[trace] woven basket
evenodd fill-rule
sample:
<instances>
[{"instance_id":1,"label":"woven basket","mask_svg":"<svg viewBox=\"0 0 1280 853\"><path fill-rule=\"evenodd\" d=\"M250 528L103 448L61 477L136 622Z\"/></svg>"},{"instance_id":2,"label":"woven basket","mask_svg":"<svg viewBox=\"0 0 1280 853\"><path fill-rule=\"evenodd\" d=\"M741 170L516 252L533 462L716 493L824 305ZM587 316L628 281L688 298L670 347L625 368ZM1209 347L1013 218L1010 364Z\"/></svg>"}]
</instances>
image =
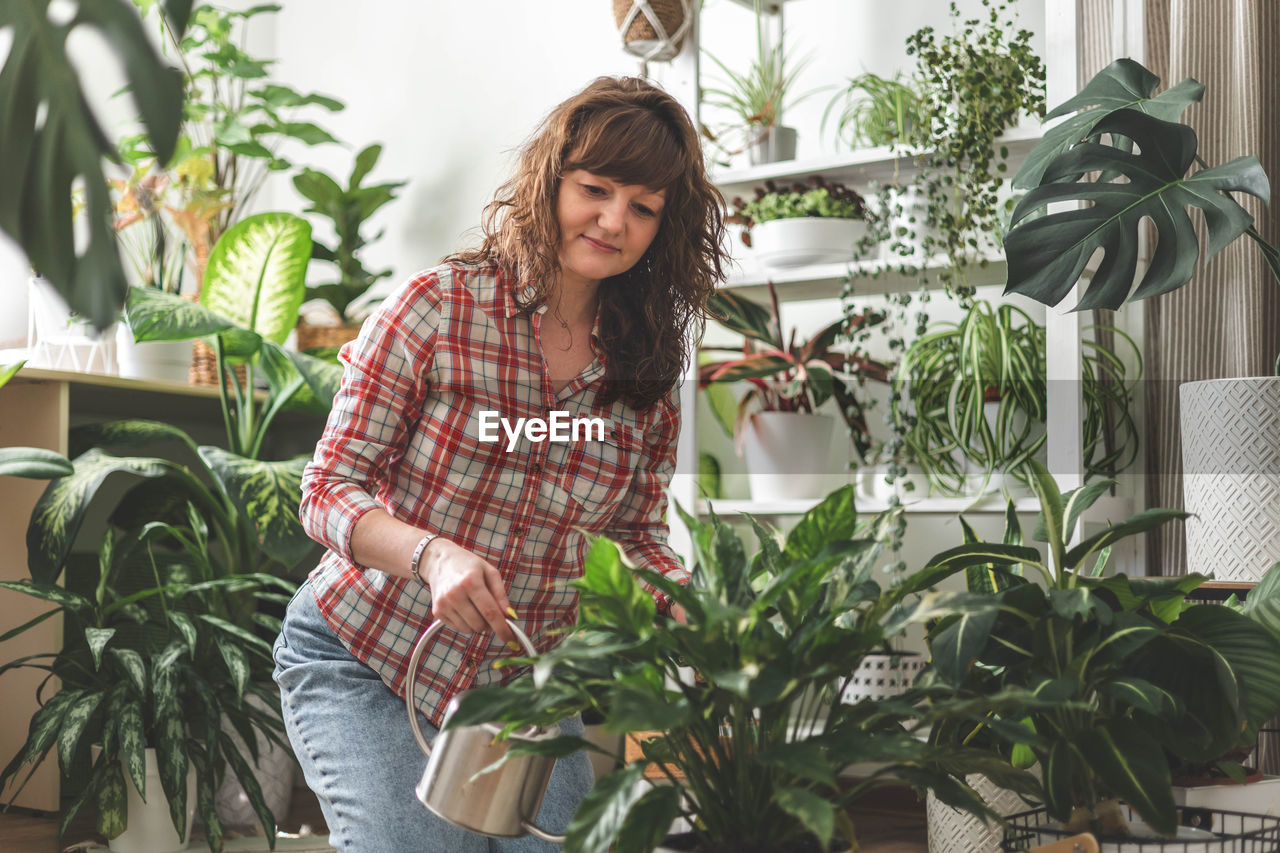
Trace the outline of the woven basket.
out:
<instances>
[{"instance_id":1,"label":"woven basket","mask_svg":"<svg viewBox=\"0 0 1280 853\"><path fill-rule=\"evenodd\" d=\"M208 385L215 386L219 384L219 380L216 355L215 349L202 339L193 339L192 360L188 375L188 383L194 385ZM245 364L240 364L232 368L242 389L247 387L247 370Z\"/></svg>"},{"instance_id":2,"label":"woven basket","mask_svg":"<svg viewBox=\"0 0 1280 853\"><path fill-rule=\"evenodd\" d=\"M687 0L613 0L615 23L621 33L626 50L648 59L669 60L678 53L689 28L690 14ZM641 9L646 5L654 14L665 33L659 33ZM637 12L631 16L632 8L637 6Z\"/></svg>"},{"instance_id":3,"label":"woven basket","mask_svg":"<svg viewBox=\"0 0 1280 853\"><path fill-rule=\"evenodd\" d=\"M361 329L361 325L320 326L300 321L296 328L297 344L298 350L302 352L320 348L336 348L356 338Z\"/></svg>"}]
</instances>

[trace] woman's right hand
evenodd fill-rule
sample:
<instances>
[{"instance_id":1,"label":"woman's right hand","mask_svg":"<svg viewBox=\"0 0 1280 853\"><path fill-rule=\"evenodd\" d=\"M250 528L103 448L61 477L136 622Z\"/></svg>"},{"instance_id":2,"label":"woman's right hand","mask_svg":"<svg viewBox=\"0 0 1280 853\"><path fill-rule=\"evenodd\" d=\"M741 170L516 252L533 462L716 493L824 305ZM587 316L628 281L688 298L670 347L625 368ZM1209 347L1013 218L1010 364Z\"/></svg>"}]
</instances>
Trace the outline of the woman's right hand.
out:
<instances>
[{"instance_id":1,"label":"woman's right hand","mask_svg":"<svg viewBox=\"0 0 1280 853\"><path fill-rule=\"evenodd\" d=\"M491 564L464 547L444 538L437 538L428 544L422 559L424 566L422 570L432 595L432 617L441 621L452 630L465 634L492 630L504 643L515 644L516 638L507 623L507 617L511 608L498 570Z\"/></svg>"}]
</instances>

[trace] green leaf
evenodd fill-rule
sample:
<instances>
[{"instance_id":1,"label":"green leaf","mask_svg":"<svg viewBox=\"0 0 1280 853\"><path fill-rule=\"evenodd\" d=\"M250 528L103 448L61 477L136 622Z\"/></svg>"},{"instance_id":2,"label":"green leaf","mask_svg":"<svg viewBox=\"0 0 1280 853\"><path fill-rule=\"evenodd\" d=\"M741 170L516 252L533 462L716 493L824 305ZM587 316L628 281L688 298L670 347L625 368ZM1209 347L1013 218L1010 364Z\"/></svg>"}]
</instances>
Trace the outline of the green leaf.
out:
<instances>
[{"instance_id":1,"label":"green leaf","mask_svg":"<svg viewBox=\"0 0 1280 853\"><path fill-rule=\"evenodd\" d=\"M125 473L146 478L155 478L178 472L179 468L166 460L139 458L118 458L95 448L84 453L74 461L74 473L51 482L33 510L27 533L28 560L32 579L40 583L53 583L58 578L92 501L105 480L112 474Z\"/></svg>"},{"instance_id":2,"label":"green leaf","mask_svg":"<svg viewBox=\"0 0 1280 853\"><path fill-rule=\"evenodd\" d=\"M102 702L103 692L95 692L84 695L69 708L62 722L61 730L58 736L58 755L61 766L66 770L72 767L76 755L81 745L80 740L88 725L91 717Z\"/></svg>"},{"instance_id":3,"label":"green leaf","mask_svg":"<svg viewBox=\"0 0 1280 853\"><path fill-rule=\"evenodd\" d=\"M137 341L176 341L207 337L234 329L232 321L193 301L149 287L134 287L129 290L126 306L127 322Z\"/></svg>"},{"instance_id":4,"label":"green leaf","mask_svg":"<svg viewBox=\"0 0 1280 853\"><path fill-rule=\"evenodd\" d=\"M1067 551L1065 561L1067 567L1074 569L1082 563L1093 553L1111 545L1120 540L1139 533L1144 533L1161 526L1171 521L1185 519L1189 514L1183 511L1163 508L1152 508L1140 512L1089 537Z\"/></svg>"},{"instance_id":5,"label":"green leaf","mask_svg":"<svg viewBox=\"0 0 1280 853\"><path fill-rule=\"evenodd\" d=\"M1243 613L1270 631L1280 639L1280 563L1276 563L1264 575L1254 588L1249 591L1243 606Z\"/></svg>"},{"instance_id":6,"label":"green leaf","mask_svg":"<svg viewBox=\"0 0 1280 853\"><path fill-rule=\"evenodd\" d=\"M1177 699L1172 693L1144 679L1131 676L1119 676L1101 683L1098 688L1099 692L1124 705L1157 716L1162 716L1175 711L1179 704Z\"/></svg>"},{"instance_id":7,"label":"green leaf","mask_svg":"<svg viewBox=\"0 0 1280 853\"><path fill-rule=\"evenodd\" d=\"M201 295L201 304L239 326L278 344L282 344L297 322L299 308L305 295L305 276L311 250L311 229L306 220L288 213L265 213L245 218L224 233L210 254Z\"/></svg>"},{"instance_id":8,"label":"green leaf","mask_svg":"<svg viewBox=\"0 0 1280 853\"><path fill-rule=\"evenodd\" d=\"M0 476L11 476L32 479L52 479L69 475L74 471L72 464L62 454L41 448L27 447L0 447Z\"/></svg>"},{"instance_id":9,"label":"green leaf","mask_svg":"<svg viewBox=\"0 0 1280 853\"><path fill-rule=\"evenodd\" d=\"M91 602L76 593L70 592L59 586L34 582L27 580L20 581L0 581L0 588L21 593L42 600L57 604L61 607L74 612L87 612L92 610L93 606Z\"/></svg>"},{"instance_id":10,"label":"green leaf","mask_svg":"<svg viewBox=\"0 0 1280 853\"><path fill-rule=\"evenodd\" d=\"M815 782L833 789L837 787L836 779L831 760L820 745L813 740L783 743L763 750L751 756L751 762L769 768L777 768L797 778Z\"/></svg>"},{"instance_id":11,"label":"green leaf","mask_svg":"<svg viewBox=\"0 0 1280 853\"><path fill-rule=\"evenodd\" d=\"M583 576L577 583L582 592L579 602L582 624L611 624L635 634L645 635L651 631L656 612L654 600L640 586L630 569L623 561L617 545L604 538L597 538L592 542L584 565Z\"/></svg>"},{"instance_id":12,"label":"green leaf","mask_svg":"<svg viewBox=\"0 0 1280 853\"><path fill-rule=\"evenodd\" d=\"M678 813L682 794L678 788L666 785L652 787L632 805L623 823L616 842L611 849L615 853L649 853L665 839Z\"/></svg>"},{"instance_id":13,"label":"green leaf","mask_svg":"<svg viewBox=\"0 0 1280 853\"><path fill-rule=\"evenodd\" d=\"M852 485L846 485L833 492L805 514L787 536L784 552L789 561L798 561L815 557L831 542L851 539L857 529L857 516Z\"/></svg>"},{"instance_id":14,"label":"green leaf","mask_svg":"<svg viewBox=\"0 0 1280 853\"><path fill-rule=\"evenodd\" d=\"M29 724L28 737L22 748L11 760L0 774L0 786L9 779L25 764L37 762L56 742L66 714L85 692L78 689L63 689L54 695L33 714Z\"/></svg>"},{"instance_id":15,"label":"green leaf","mask_svg":"<svg viewBox=\"0 0 1280 853\"><path fill-rule=\"evenodd\" d=\"M141 655L133 649L121 648L110 648L109 653L114 656L127 675L139 698L144 699L148 696L146 668Z\"/></svg>"},{"instance_id":16,"label":"green leaf","mask_svg":"<svg viewBox=\"0 0 1280 853\"><path fill-rule=\"evenodd\" d=\"M1112 719L1105 727L1082 733L1078 739L1079 747L1093 770L1113 795L1121 797L1161 835L1172 835L1176 828L1176 805L1173 798L1170 771L1160 744L1146 729L1131 719Z\"/></svg>"},{"instance_id":17,"label":"green leaf","mask_svg":"<svg viewBox=\"0 0 1280 853\"><path fill-rule=\"evenodd\" d=\"M931 638L929 645L933 663L943 677L953 684L960 684L986 645L999 612L995 606L980 610L962 613Z\"/></svg>"},{"instance_id":18,"label":"green leaf","mask_svg":"<svg viewBox=\"0 0 1280 853\"><path fill-rule=\"evenodd\" d=\"M96 802L97 812L96 829L110 840L121 835L127 827L127 801L123 769L119 763L112 761L105 766L101 779L101 785L98 789Z\"/></svg>"},{"instance_id":19,"label":"green leaf","mask_svg":"<svg viewBox=\"0 0 1280 853\"><path fill-rule=\"evenodd\" d=\"M120 59L134 101L162 163L172 155L182 115L183 86L180 72L164 63L157 54L136 10L125 0L108 0L77 4L73 16L50 14L50 0L8 0L0 5L0 30L13 36L0 75L0 187L0 230L14 237L30 261L67 300L71 308L104 329L116 319L127 285L112 225L112 205L101 161L115 156L114 145L102 129L68 53L66 41L73 30L97 33ZM76 240L72 191L77 184L83 187L87 215L79 217L84 239Z\"/></svg>"},{"instance_id":20,"label":"green leaf","mask_svg":"<svg viewBox=\"0 0 1280 853\"><path fill-rule=\"evenodd\" d=\"M214 641L231 675L238 697L242 697L250 677L250 668L245 654L241 647L219 635Z\"/></svg>"},{"instance_id":21,"label":"green leaf","mask_svg":"<svg viewBox=\"0 0 1280 853\"><path fill-rule=\"evenodd\" d=\"M19 372L26 363L25 360L9 365L0 365L0 387L2 387Z\"/></svg>"},{"instance_id":22,"label":"green leaf","mask_svg":"<svg viewBox=\"0 0 1280 853\"><path fill-rule=\"evenodd\" d=\"M708 298L707 309L711 317L732 331L780 350L784 348L779 326L775 317L765 308L743 296L728 290L718 289Z\"/></svg>"},{"instance_id":23,"label":"green leaf","mask_svg":"<svg viewBox=\"0 0 1280 853\"><path fill-rule=\"evenodd\" d=\"M101 668L102 652L116 632L116 628L105 628L85 627L84 635L93 659L95 671Z\"/></svg>"},{"instance_id":24,"label":"green leaf","mask_svg":"<svg viewBox=\"0 0 1280 853\"><path fill-rule=\"evenodd\" d=\"M835 814L834 807L828 799L804 788L788 787L777 790L774 795L774 799L781 808L799 820L820 842L820 849L826 849L834 832Z\"/></svg>"},{"instance_id":25,"label":"green leaf","mask_svg":"<svg viewBox=\"0 0 1280 853\"><path fill-rule=\"evenodd\" d=\"M216 477L244 520L254 526L257 544L263 553L281 563L287 569L292 569L311 551L313 544L298 520L302 474L308 459L301 457L280 461L263 461L246 458L214 446L202 446L198 453Z\"/></svg>"},{"instance_id":26,"label":"green leaf","mask_svg":"<svg viewBox=\"0 0 1280 853\"><path fill-rule=\"evenodd\" d=\"M1047 181L1090 172L1120 175L1124 181L1052 183L1032 189L1014 209L1011 229L1005 241L1009 275L1007 290L1055 306L1070 292L1091 257L1101 249L1105 258L1092 276L1077 309L1118 308L1127 300L1145 299L1186 285L1201 256L1187 207L1197 207L1203 212L1208 233L1207 261L1253 226L1253 218L1229 193L1244 192L1269 202L1269 182L1256 157L1240 157L1226 164L1187 174L1196 156L1196 137L1191 128L1130 110L1119 110L1095 125L1094 132L1122 135L1139 146L1140 154L1097 143L1080 143L1065 153L1044 174ZM1141 280L1134 288L1139 224L1148 219L1158 233L1154 251ZM1088 206L1030 217L1053 202L1085 202Z\"/></svg>"},{"instance_id":27,"label":"green leaf","mask_svg":"<svg viewBox=\"0 0 1280 853\"><path fill-rule=\"evenodd\" d=\"M141 707L140 703L126 694L119 707L119 716L116 728L120 756L135 787L145 800L146 796L145 779L146 775L145 754L146 744Z\"/></svg>"},{"instance_id":28,"label":"green leaf","mask_svg":"<svg viewBox=\"0 0 1280 853\"><path fill-rule=\"evenodd\" d=\"M1049 128L1028 155L1013 182L1015 189L1029 189L1039 185L1047 168L1074 145L1094 135L1096 125L1117 110L1132 109L1169 121L1177 121L1189 105L1201 100L1204 87L1191 77L1152 98L1151 94L1160 83L1159 78L1137 62L1123 57L1113 62L1097 74L1079 93L1044 116L1046 122L1078 110L1078 114Z\"/></svg>"},{"instance_id":29,"label":"green leaf","mask_svg":"<svg viewBox=\"0 0 1280 853\"><path fill-rule=\"evenodd\" d=\"M638 784L643 776L645 762L636 762L614 771L598 781L582 800L567 829L565 847L566 853L607 853L620 836L631 808L644 796L644 788Z\"/></svg>"}]
</instances>

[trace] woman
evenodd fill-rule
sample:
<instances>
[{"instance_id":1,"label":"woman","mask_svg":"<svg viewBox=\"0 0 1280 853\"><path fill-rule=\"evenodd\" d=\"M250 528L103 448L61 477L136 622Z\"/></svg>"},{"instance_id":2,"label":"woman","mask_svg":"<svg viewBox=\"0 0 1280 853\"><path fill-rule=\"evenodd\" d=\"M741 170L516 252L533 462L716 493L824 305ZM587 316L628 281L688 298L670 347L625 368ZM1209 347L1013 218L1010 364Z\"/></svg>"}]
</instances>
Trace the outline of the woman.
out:
<instances>
[{"instance_id":1,"label":"woman","mask_svg":"<svg viewBox=\"0 0 1280 853\"><path fill-rule=\"evenodd\" d=\"M631 559L681 581L686 574L668 545L664 511L679 429L678 382L723 263L721 199L706 177L695 129L675 99L642 80L602 78L554 109L522 150L517 172L485 210L482 243L409 280L365 323L359 338L342 349L343 382L303 483L302 522L329 551L290 605L275 653L286 726L308 781L320 799L335 848L363 853L543 850L551 846L535 839L487 839L447 824L417 802L412 791L425 766L403 714L407 661L416 639L434 618L445 622L416 677L423 732L434 737L450 699L463 690L512 678L515 670L492 668L514 642L506 617L515 618L541 652L576 618L574 578L580 575L589 533L619 541ZM550 831L562 831L593 778L582 754L559 761L537 822ZM577 718L561 722L566 733L582 732ZM653 590L660 611L669 603Z\"/></svg>"}]
</instances>

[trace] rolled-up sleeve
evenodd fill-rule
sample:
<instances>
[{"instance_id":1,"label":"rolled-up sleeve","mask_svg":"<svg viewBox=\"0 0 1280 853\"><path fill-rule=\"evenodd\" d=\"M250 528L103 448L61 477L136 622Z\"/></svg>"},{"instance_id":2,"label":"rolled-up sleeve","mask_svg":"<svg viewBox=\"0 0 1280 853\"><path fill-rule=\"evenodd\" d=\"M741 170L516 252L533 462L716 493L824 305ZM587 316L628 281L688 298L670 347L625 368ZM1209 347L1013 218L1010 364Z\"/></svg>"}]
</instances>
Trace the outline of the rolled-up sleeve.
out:
<instances>
[{"instance_id":1,"label":"rolled-up sleeve","mask_svg":"<svg viewBox=\"0 0 1280 853\"><path fill-rule=\"evenodd\" d=\"M345 369L323 433L303 474L300 519L307 534L320 543L351 561L350 536L357 521L365 513L381 505L374 496L388 468L398 462L419 415L427 390L440 314L440 283L436 274L423 274L409 280L394 292L364 324L358 337L341 348L339 358Z\"/></svg>"},{"instance_id":2,"label":"rolled-up sleeve","mask_svg":"<svg viewBox=\"0 0 1280 853\"><path fill-rule=\"evenodd\" d=\"M658 402L654 428L645 434L640 462L636 467L631 485L604 533L621 545L628 559L634 564L655 570L677 583L686 583L690 576L669 543L669 526L664 514L668 505L667 494L675 468L680 425L679 392L678 386L668 397ZM660 610L664 611L670 606L667 597L648 584L641 584L654 598Z\"/></svg>"}]
</instances>

